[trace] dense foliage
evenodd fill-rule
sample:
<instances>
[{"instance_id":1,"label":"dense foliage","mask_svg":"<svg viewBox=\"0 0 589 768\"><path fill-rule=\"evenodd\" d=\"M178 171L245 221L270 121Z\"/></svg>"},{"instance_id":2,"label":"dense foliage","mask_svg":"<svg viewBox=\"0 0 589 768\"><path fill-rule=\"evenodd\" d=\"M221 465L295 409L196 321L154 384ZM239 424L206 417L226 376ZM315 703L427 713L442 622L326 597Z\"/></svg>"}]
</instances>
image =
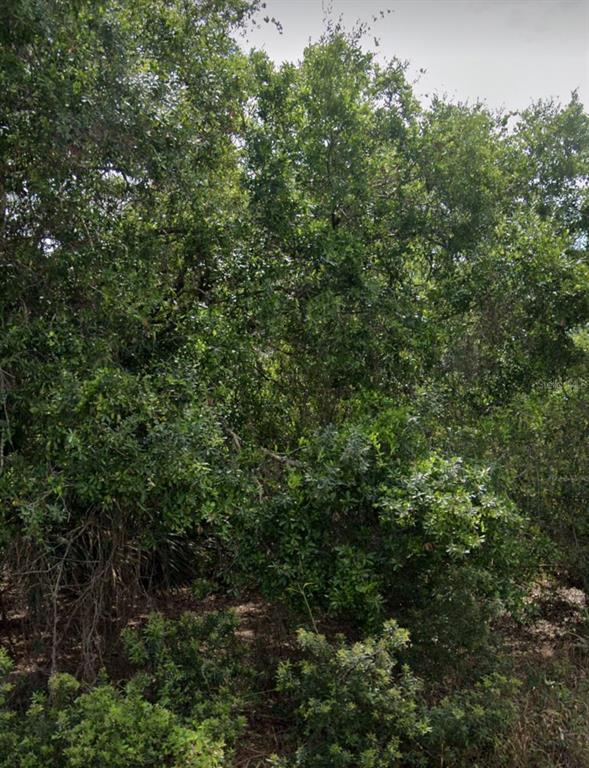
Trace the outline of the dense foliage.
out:
<instances>
[{"instance_id":1,"label":"dense foliage","mask_svg":"<svg viewBox=\"0 0 589 768\"><path fill-rule=\"evenodd\" d=\"M418 103L401 61L382 62L362 45L363 28L350 33L332 22L298 62L275 66L262 51L243 52L237 38L259 8L246 0L75 0L13 0L0 7L0 544L3 600L25 615L20 645L7 635L12 654L34 657L42 678L32 693L1 652L0 765L206 768L229 763L267 690L290 725L279 764L302 766L482 765L516 711L517 684L500 669L498 623L533 610L524 597L541 578L588 587L589 119L575 93L566 106L543 101L518 114L495 114L482 104ZM278 654L269 638L262 664L252 661L234 616L207 610L209 596L222 602L253 593L284 609L287 637ZM144 608L186 587L205 615L145 619ZM292 626L305 625L293 643Z\"/></svg>"},{"instance_id":2,"label":"dense foliage","mask_svg":"<svg viewBox=\"0 0 589 768\"><path fill-rule=\"evenodd\" d=\"M301 745L297 750L291 765L323 767L334 766L359 766L371 768L382 765L397 765L403 754L403 744L422 735L428 731L427 723L419 718L416 703L417 682L407 669L396 669L396 652L407 644L409 635L392 621L384 625L382 637L347 647L341 643L337 648L332 648L322 635L301 631L297 639L306 657L295 670L287 662L278 669L278 688L293 699L296 721L299 725Z\"/></svg>"}]
</instances>

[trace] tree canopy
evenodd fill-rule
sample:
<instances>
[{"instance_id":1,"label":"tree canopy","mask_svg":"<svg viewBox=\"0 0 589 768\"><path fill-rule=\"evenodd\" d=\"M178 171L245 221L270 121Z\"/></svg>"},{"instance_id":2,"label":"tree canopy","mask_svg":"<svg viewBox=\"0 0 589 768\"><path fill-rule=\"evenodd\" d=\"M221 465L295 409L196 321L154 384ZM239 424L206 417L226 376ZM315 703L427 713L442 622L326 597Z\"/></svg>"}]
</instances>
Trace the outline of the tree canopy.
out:
<instances>
[{"instance_id":1,"label":"tree canopy","mask_svg":"<svg viewBox=\"0 0 589 768\"><path fill-rule=\"evenodd\" d=\"M429 716L416 711L420 687L409 670L394 671L397 654L433 685L487 647L497 618L520 611L527 589L548 572L581 587L589 586L588 428L589 280L589 120L575 92L567 105L542 101L517 114L494 113L482 103L418 102L402 61L383 63L362 45L362 34L331 23L298 62L277 66L261 51L244 52L236 36L258 8L245 0L75 0L13 0L0 10L0 543L6 594L17 595L52 673L63 672L63 655L73 654L81 676L93 681L143 598L191 584L208 584L225 597L253 590L308 627L299 644L312 666L281 667L279 687L291 692L291 717L301 717L300 748L288 766L450 765L428 761L440 746L427 723L450 722L443 700ZM49 698L33 716L60 724L49 765L81 766L97 747L93 728L107 737L115 716L121 741L94 766L148 766L162 732L169 766L220 766L223 716L174 710L175 700L153 694L172 667L181 694L206 684L155 656L149 668L153 684L122 691L103 681L90 692ZM354 665L368 653L381 713L357 722L338 712L342 697L363 712L370 698ZM322 620L344 622L350 642L364 636L363 646L330 645L316 630ZM478 678L459 705L474 713L482 690L504 691L497 677ZM183 654L180 634L153 623L148 637ZM126 732L142 734L135 757L126 759ZM419 762L399 762L408 742L418 743ZM1 732L0 741L24 762L27 752ZM395 624L373 639L392 617L412 633L412 648ZM208 731L193 725L196 716L217 718ZM315 694L333 716L322 722ZM346 738L337 736L337 721L348 722Z\"/></svg>"}]
</instances>

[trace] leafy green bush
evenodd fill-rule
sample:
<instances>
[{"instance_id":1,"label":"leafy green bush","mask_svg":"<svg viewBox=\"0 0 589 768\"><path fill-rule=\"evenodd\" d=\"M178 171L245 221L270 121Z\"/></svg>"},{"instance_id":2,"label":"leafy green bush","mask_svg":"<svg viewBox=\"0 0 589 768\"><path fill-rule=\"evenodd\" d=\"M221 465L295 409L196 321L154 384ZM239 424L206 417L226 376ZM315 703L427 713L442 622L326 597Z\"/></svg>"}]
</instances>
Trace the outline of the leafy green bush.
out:
<instances>
[{"instance_id":1,"label":"leafy green bush","mask_svg":"<svg viewBox=\"0 0 589 768\"><path fill-rule=\"evenodd\" d=\"M132 682L133 687L149 699L186 719L205 723L209 731L229 741L234 740L243 728L245 718L240 714L244 705L243 695L251 673L243 662L243 656L235 634L237 623L235 616L229 612L214 612L199 616L185 612L178 620L165 619L161 614L152 614L143 627L127 630L122 634L127 654L138 671Z\"/></svg>"},{"instance_id":2,"label":"leafy green bush","mask_svg":"<svg viewBox=\"0 0 589 768\"><path fill-rule=\"evenodd\" d=\"M205 726L195 724L190 726L184 725L179 717L161 705L148 702L132 686L122 691L104 682L85 693L80 693L80 684L68 674L57 674L49 680L48 693L36 692L28 709L22 713L9 709L6 701L0 703L0 767L7 768L154 768L164 765L174 768L215 768L223 764L223 743L213 739ZM4 674L9 670L3 660ZM5 684L4 695L10 690Z\"/></svg>"},{"instance_id":3,"label":"leafy green bush","mask_svg":"<svg viewBox=\"0 0 589 768\"><path fill-rule=\"evenodd\" d=\"M484 445L490 460L494 461L498 478L520 509L539 525L555 544L560 551L553 560L562 571L567 571L572 580L585 588L589 587L589 515L587 511L587 500L589 492L589 444L587 437L589 426L589 379L586 371L583 376L521 397L499 411L477 428L477 447Z\"/></svg>"},{"instance_id":4,"label":"leafy green bush","mask_svg":"<svg viewBox=\"0 0 589 768\"><path fill-rule=\"evenodd\" d=\"M434 454L414 463L407 474L395 484L381 487L378 502L382 535L382 565L386 582L394 592L403 620L410 628L416 645L427 644L430 654L436 646L440 651L462 648L474 649L486 639L491 620L507 606L516 606L521 596L521 588L534 565L524 539L525 523L512 504L492 493L488 471L467 466L459 458L446 459Z\"/></svg>"},{"instance_id":5,"label":"leafy green bush","mask_svg":"<svg viewBox=\"0 0 589 768\"><path fill-rule=\"evenodd\" d=\"M429 731L420 738L420 745L416 750L415 764L426 766L452 766L456 768L471 768L482 763L477 762L496 752L500 742L515 720L517 713L517 702L516 695L519 688L519 680L496 672L485 676L473 686L450 694L428 709Z\"/></svg>"},{"instance_id":6,"label":"leafy green bush","mask_svg":"<svg viewBox=\"0 0 589 768\"><path fill-rule=\"evenodd\" d=\"M133 693L122 696L111 686L101 686L78 698L71 716L75 724L68 731L64 753L69 768L83 768L89 764L101 768L115 768L159 766L168 762L176 768L212 768L221 764L223 755L221 744L211 740L207 730L201 727L194 729L183 726L172 712L156 704L152 704Z\"/></svg>"},{"instance_id":7,"label":"leafy green bush","mask_svg":"<svg viewBox=\"0 0 589 768\"><path fill-rule=\"evenodd\" d=\"M469 466L460 460L424 452L416 426L403 411L396 410L372 420L330 429L302 444L296 460L286 469L283 487L265 509L248 518L259 526L242 538L257 542L252 564L269 598L288 597L307 612L320 609L353 619L371 630L392 613L411 631L415 644L419 649L426 634L430 649L474 648L485 639L490 620L519 597L518 585L524 581L533 563L526 548L525 522L509 501L494 495L488 471Z\"/></svg>"},{"instance_id":8,"label":"leafy green bush","mask_svg":"<svg viewBox=\"0 0 589 768\"><path fill-rule=\"evenodd\" d=\"M278 690L285 695L295 724L297 748L293 756L279 764L304 768L341 768L345 766L367 768L400 765L407 744L426 733L429 727L418 711L417 698L420 685L407 667L400 667L397 658L409 641L408 633L392 621L386 623L380 636L347 646L341 638L333 645L322 635L299 630L298 644L303 657L300 662L283 662L278 669Z\"/></svg>"},{"instance_id":9,"label":"leafy green bush","mask_svg":"<svg viewBox=\"0 0 589 768\"><path fill-rule=\"evenodd\" d=\"M382 621L383 594L378 543L378 511L375 505L381 484L401 474L403 467L416 449L417 431L403 410L388 407L374 419L358 419L339 428L332 426L301 441L295 460L287 464L271 500L243 516L244 535L240 537L241 557L269 598L289 598L292 604L305 607L307 601L313 606L352 616L371 627L377 627Z\"/></svg>"}]
</instances>

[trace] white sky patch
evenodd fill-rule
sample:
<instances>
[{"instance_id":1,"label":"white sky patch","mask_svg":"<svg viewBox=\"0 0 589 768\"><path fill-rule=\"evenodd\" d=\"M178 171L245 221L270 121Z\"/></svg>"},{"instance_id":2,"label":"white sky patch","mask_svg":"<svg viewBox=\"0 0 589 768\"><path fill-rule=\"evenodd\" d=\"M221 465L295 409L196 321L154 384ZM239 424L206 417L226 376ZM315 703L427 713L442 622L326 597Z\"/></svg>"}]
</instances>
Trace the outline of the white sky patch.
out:
<instances>
[{"instance_id":1,"label":"white sky patch","mask_svg":"<svg viewBox=\"0 0 589 768\"><path fill-rule=\"evenodd\" d=\"M425 69L416 86L416 94L424 100L433 93L445 94L454 99L484 100L492 108L521 109L538 99L552 97L564 103L568 102L572 90L577 89L585 106L589 108L589 0L332 0L331 18L342 16L345 26L351 29L357 20L370 21L373 16L379 16L366 39L366 45L384 58L394 56L410 62L409 77L416 79L421 68ZM244 47L264 48L275 62L299 60L310 39L315 40L321 35L326 4L320 0L266 0L266 8L258 15L259 29L252 29L244 41ZM273 24L263 23L264 16L274 17L284 26L282 35ZM375 49L373 37L379 38L380 45Z\"/></svg>"}]
</instances>

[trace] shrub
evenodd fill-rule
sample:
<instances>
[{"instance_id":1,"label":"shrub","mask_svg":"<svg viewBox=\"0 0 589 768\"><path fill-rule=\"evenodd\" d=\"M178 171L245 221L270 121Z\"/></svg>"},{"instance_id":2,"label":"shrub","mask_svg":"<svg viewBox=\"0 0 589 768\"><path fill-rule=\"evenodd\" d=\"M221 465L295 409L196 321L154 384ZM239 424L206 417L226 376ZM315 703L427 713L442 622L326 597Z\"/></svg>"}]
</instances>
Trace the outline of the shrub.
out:
<instances>
[{"instance_id":1,"label":"shrub","mask_svg":"<svg viewBox=\"0 0 589 768\"><path fill-rule=\"evenodd\" d=\"M242 662L242 654L235 633L237 621L231 612L213 612L200 616L186 613L176 620L169 620L158 614L151 615L144 627L126 630L123 635L124 642L129 659L139 669L132 685L148 698L184 718L205 723L209 731L228 740L236 738L245 723L240 713L244 705L243 694L250 673Z\"/></svg>"},{"instance_id":2,"label":"shrub","mask_svg":"<svg viewBox=\"0 0 589 768\"><path fill-rule=\"evenodd\" d=\"M434 454L413 464L407 474L395 483L381 486L377 503L380 515L383 578L391 590L391 599L397 606L417 645L427 643L429 654L436 646L439 650L474 649L486 639L491 620L506 606L516 605L521 594L520 588L534 563L528 559L524 536L524 522L512 504L492 493L487 470L470 467L457 458L447 459Z\"/></svg>"},{"instance_id":3,"label":"shrub","mask_svg":"<svg viewBox=\"0 0 589 768\"><path fill-rule=\"evenodd\" d=\"M489 459L496 464L498 476L507 492L515 501L520 509L536 522L558 547L560 556L556 560L561 569L568 573L572 581L587 589L589 585L589 516L587 512L587 499L589 491L589 443L586 438L589 427L589 377L568 381L519 398L496 414L480 427L476 438L478 451L485 443Z\"/></svg>"},{"instance_id":4,"label":"shrub","mask_svg":"<svg viewBox=\"0 0 589 768\"><path fill-rule=\"evenodd\" d=\"M307 601L315 608L328 609L333 613L350 615L369 628L377 628L382 622L383 593L378 548L378 511L375 505L379 486L387 476L399 473L414 448L415 432L403 410L389 409L374 420L329 428L301 441L295 461L288 463L276 489L268 503L244 514L245 533L240 538L240 552L242 560L270 599L287 599L296 607L307 609ZM256 544L248 549L249 541Z\"/></svg>"},{"instance_id":5,"label":"shrub","mask_svg":"<svg viewBox=\"0 0 589 768\"><path fill-rule=\"evenodd\" d=\"M419 684L408 668L399 666L397 655L408 644L409 634L392 621L386 623L380 636L347 646L341 638L333 645L322 635L299 630L298 643L303 659L297 663L283 662L278 669L278 690L284 694L295 723L297 746L296 753L281 764L306 768L342 768L346 766L366 768L400 765L406 744L427 731L427 724L419 715L417 703Z\"/></svg>"},{"instance_id":6,"label":"shrub","mask_svg":"<svg viewBox=\"0 0 589 768\"><path fill-rule=\"evenodd\" d=\"M425 766L452 766L456 768L471 768L478 765L486 765L488 757L496 753L501 740L515 720L517 713L516 695L519 688L519 680L495 672L485 676L472 687L458 691L446 696L428 710L429 731L420 738L420 746L414 751L421 756L415 760L415 764Z\"/></svg>"},{"instance_id":7,"label":"shrub","mask_svg":"<svg viewBox=\"0 0 589 768\"><path fill-rule=\"evenodd\" d=\"M525 523L511 503L493 493L489 473L457 459L427 453L421 448L414 423L401 410L366 422L328 430L302 445L296 460L286 470L283 487L255 518L257 529L246 534L257 546L256 558L251 561L267 595L273 599L286 597L306 611L318 609L349 618L371 631L392 613L411 631L415 646L421 648L424 626L428 627L428 654L435 647L447 653L460 648L474 649L484 641L490 621L506 604L516 605L519 584L523 583L533 563L526 550Z\"/></svg>"},{"instance_id":8,"label":"shrub","mask_svg":"<svg viewBox=\"0 0 589 768\"><path fill-rule=\"evenodd\" d=\"M221 765L223 754L221 744L213 742L204 728L198 727L194 729L183 726L173 713L159 705L150 703L133 692L123 696L111 686L103 685L78 698L69 716L75 724L66 733L64 754L68 768L85 768L90 765L100 768L144 768L169 764L175 768L212 768Z\"/></svg>"},{"instance_id":9,"label":"shrub","mask_svg":"<svg viewBox=\"0 0 589 768\"><path fill-rule=\"evenodd\" d=\"M164 765L174 768L215 768L223 762L223 742L212 739L204 726L195 724L189 727L183 724L178 716L162 706L148 702L131 687L120 691L112 685L103 683L80 695L80 684L71 675L59 674L50 678L47 693L36 692L27 710L22 713L9 709L6 701L0 702L0 768L155 768Z\"/></svg>"}]
</instances>

